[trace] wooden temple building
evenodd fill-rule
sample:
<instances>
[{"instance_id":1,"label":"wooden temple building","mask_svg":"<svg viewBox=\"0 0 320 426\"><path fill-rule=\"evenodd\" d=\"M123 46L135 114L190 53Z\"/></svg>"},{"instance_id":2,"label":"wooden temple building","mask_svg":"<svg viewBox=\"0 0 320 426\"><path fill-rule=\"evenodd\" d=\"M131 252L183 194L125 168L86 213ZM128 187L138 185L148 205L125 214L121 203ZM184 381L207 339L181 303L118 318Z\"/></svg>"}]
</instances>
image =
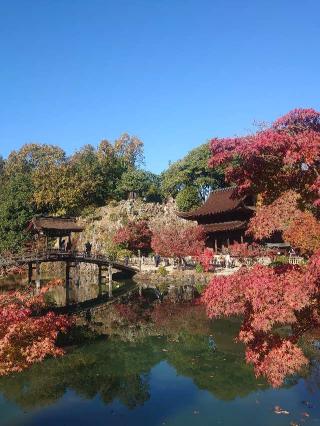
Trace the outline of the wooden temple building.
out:
<instances>
[{"instance_id":1,"label":"wooden temple building","mask_svg":"<svg viewBox=\"0 0 320 426\"><path fill-rule=\"evenodd\" d=\"M35 216L30 222L27 230L33 234L34 234L39 246L42 245L42 248L47 249L48 247L48 240L51 238L59 240L59 246L60 248L64 238L71 247L72 244L71 237L72 233L79 233L83 231L83 227L76 223L76 219L71 217L38 216Z\"/></svg>"},{"instance_id":2,"label":"wooden temple building","mask_svg":"<svg viewBox=\"0 0 320 426\"><path fill-rule=\"evenodd\" d=\"M251 242L251 240L246 234L248 223L254 213L255 209L254 197L248 196L239 198L234 196L235 187L213 190L203 205L196 209L189 212L178 212L177 215L183 219L195 221L204 227L207 238L207 246L212 248L216 251L224 248L235 242Z\"/></svg>"}]
</instances>

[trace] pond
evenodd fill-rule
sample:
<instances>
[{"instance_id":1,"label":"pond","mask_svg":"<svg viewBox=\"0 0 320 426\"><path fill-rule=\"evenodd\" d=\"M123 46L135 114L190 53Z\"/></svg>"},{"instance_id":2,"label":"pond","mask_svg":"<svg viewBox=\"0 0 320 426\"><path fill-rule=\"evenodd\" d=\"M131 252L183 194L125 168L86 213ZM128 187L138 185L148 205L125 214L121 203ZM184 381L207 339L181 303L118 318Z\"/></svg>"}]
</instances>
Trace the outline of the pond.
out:
<instances>
[{"instance_id":1,"label":"pond","mask_svg":"<svg viewBox=\"0 0 320 426\"><path fill-rule=\"evenodd\" d=\"M281 389L273 389L262 379L255 378L252 368L244 362L244 347L234 341L239 325L238 319L211 321L207 319L202 307L188 304L164 305L157 305L157 311L152 321L139 326L139 332L127 332L100 335L68 349L67 355L58 359L49 359L21 373L0 378L0 395L1 425L95 425L242 425L285 425L320 424L320 365L317 360L313 360L310 369L288 379ZM104 313L99 312L94 324L103 331L109 328L103 323Z\"/></svg>"}]
</instances>

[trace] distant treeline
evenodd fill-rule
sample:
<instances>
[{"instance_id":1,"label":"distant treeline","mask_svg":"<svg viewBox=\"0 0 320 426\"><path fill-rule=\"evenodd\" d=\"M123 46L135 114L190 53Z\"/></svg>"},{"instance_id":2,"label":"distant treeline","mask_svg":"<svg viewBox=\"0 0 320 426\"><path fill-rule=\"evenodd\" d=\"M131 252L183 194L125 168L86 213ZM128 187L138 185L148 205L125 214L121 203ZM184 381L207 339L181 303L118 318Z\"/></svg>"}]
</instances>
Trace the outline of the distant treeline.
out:
<instances>
[{"instance_id":1,"label":"distant treeline","mask_svg":"<svg viewBox=\"0 0 320 426\"><path fill-rule=\"evenodd\" d=\"M124 134L112 143L106 140L101 141L97 148L88 144L69 157L59 146L40 144L26 144L20 150L11 152L7 159L0 158L0 252L7 250L14 251L19 250L27 238L24 229L31 217L36 214L55 215L84 215L86 210L105 205L111 200L124 200L132 193L148 202L162 202L170 196L176 198L179 210L188 210L202 203L211 189L223 186L224 178L222 170L210 169L208 163L210 152L208 144L204 144L193 150L183 159L171 164L160 176L143 169L144 159L144 143L136 137Z\"/></svg>"}]
</instances>

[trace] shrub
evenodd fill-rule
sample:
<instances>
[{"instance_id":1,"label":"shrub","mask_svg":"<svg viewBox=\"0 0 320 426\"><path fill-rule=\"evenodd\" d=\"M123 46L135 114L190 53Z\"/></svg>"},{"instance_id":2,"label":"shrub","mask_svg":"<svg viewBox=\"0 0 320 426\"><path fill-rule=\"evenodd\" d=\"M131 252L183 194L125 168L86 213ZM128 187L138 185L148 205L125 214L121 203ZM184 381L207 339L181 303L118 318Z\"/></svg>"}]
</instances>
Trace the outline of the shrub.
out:
<instances>
[{"instance_id":1,"label":"shrub","mask_svg":"<svg viewBox=\"0 0 320 426\"><path fill-rule=\"evenodd\" d=\"M165 267L161 265L161 267L160 265L157 271L158 274L162 276L167 276L169 272L167 271Z\"/></svg>"},{"instance_id":2,"label":"shrub","mask_svg":"<svg viewBox=\"0 0 320 426\"><path fill-rule=\"evenodd\" d=\"M195 271L198 273L203 273L204 271L204 270L203 266L199 263L197 263L195 267Z\"/></svg>"}]
</instances>

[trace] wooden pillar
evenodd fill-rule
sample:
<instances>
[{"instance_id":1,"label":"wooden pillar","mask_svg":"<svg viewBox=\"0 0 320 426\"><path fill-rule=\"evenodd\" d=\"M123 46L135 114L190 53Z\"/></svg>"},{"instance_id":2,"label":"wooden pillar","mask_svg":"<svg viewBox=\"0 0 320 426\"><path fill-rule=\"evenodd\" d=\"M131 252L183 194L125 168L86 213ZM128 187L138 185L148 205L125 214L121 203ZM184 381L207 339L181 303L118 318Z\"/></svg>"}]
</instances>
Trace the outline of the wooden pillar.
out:
<instances>
[{"instance_id":1,"label":"wooden pillar","mask_svg":"<svg viewBox=\"0 0 320 426\"><path fill-rule=\"evenodd\" d=\"M98 285L101 286L102 284L102 269L101 265L98 265Z\"/></svg>"},{"instance_id":2,"label":"wooden pillar","mask_svg":"<svg viewBox=\"0 0 320 426\"><path fill-rule=\"evenodd\" d=\"M244 238L242 233L241 235L241 243L245 242L244 241Z\"/></svg>"},{"instance_id":3,"label":"wooden pillar","mask_svg":"<svg viewBox=\"0 0 320 426\"><path fill-rule=\"evenodd\" d=\"M68 306L70 303L70 264L67 260L66 265L65 283L66 287L66 305Z\"/></svg>"},{"instance_id":4,"label":"wooden pillar","mask_svg":"<svg viewBox=\"0 0 320 426\"><path fill-rule=\"evenodd\" d=\"M109 296L111 299L112 295L112 283L113 285L112 276L112 266L110 263L108 269L109 285Z\"/></svg>"},{"instance_id":5,"label":"wooden pillar","mask_svg":"<svg viewBox=\"0 0 320 426\"><path fill-rule=\"evenodd\" d=\"M98 265L98 284L99 296L102 296L103 294L103 287L106 283L107 277L107 271L106 266L100 265ZM111 272L111 282L112 280L112 270ZM111 288L111 297L112 295L112 286ZM109 292L110 294L110 290L109 288ZM110 276L109 279L110 281Z\"/></svg>"},{"instance_id":6,"label":"wooden pillar","mask_svg":"<svg viewBox=\"0 0 320 426\"><path fill-rule=\"evenodd\" d=\"M80 267L78 262L75 262L74 267L74 281L77 286L79 286L80 282L80 271L79 269Z\"/></svg>"},{"instance_id":7,"label":"wooden pillar","mask_svg":"<svg viewBox=\"0 0 320 426\"><path fill-rule=\"evenodd\" d=\"M33 265L32 262L29 262L28 265L28 284L30 285L32 282L33 269Z\"/></svg>"},{"instance_id":8,"label":"wooden pillar","mask_svg":"<svg viewBox=\"0 0 320 426\"><path fill-rule=\"evenodd\" d=\"M217 238L215 238L214 243L215 253L217 253L218 249L218 245Z\"/></svg>"},{"instance_id":9,"label":"wooden pillar","mask_svg":"<svg viewBox=\"0 0 320 426\"><path fill-rule=\"evenodd\" d=\"M229 249L230 244L230 240L228 236L227 241L227 246Z\"/></svg>"},{"instance_id":10,"label":"wooden pillar","mask_svg":"<svg viewBox=\"0 0 320 426\"><path fill-rule=\"evenodd\" d=\"M41 281L40 264L38 261L36 264L36 288L39 289L40 289Z\"/></svg>"}]
</instances>

